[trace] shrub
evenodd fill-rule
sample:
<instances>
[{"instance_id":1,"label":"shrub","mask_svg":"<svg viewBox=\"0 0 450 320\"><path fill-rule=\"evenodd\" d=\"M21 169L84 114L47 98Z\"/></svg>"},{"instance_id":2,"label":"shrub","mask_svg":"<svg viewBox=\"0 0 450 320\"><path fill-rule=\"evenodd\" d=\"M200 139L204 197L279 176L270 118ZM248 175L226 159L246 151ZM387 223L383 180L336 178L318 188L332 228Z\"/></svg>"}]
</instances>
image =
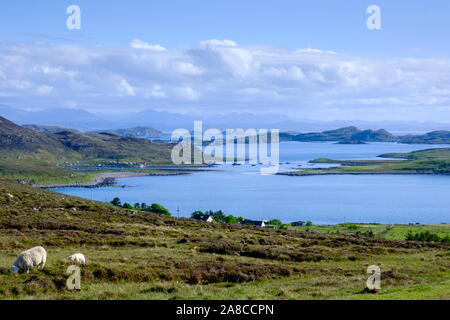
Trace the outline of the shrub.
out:
<instances>
[{"instance_id":1,"label":"shrub","mask_svg":"<svg viewBox=\"0 0 450 320\"><path fill-rule=\"evenodd\" d=\"M203 212L201 211L196 211L192 213L191 217L193 217L198 214L204 216L208 215L213 216L214 220L214 222L223 224L227 224L227 223L231 224L238 223L239 219L231 215L227 216L224 214L222 210L215 211L211 210Z\"/></svg>"},{"instance_id":2,"label":"shrub","mask_svg":"<svg viewBox=\"0 0 450 320\"><path fill-rule=\"evenodd\" d=\"M225 223L228 224L234 224L238 223L238 222L237 218L232 215L228 215L225 219Z\"/></svg>"},{"instance_id":3,"label":"shrub","mask_svg":"<svg viewBox=\"0 0 450 320\"><path fill-rule=\"evenodd\" d=\"M191 218L193 218L197 215L202 215L200 216L207 215L201 211L197 210L198 211L194 211L191 215Z\"/></svg>"},{"instance_id":4,"label":"shrub","mask_svg":"<svg viewBox=\"0 0 450 320\"><path fill-rule=\"evenodd\" d=\"M122 207L126 209L132 210L133 208L134 210L133 206L130 206L132 205L128 203L124 203Z\"/></svg>"},{"instance_id":5,"label":"shrub","mask_svg":"<svg viewBox=\"0 0 450 320\"><path fill-rule=\"evenodd\" d=\"M373 230L370 230L366 231L363 235L366 237L370 237L370 238L374 237L374 233Z\"/></svg>"},{"instance_id":6,"label":"shrub","mask_svg":"<svg viewBox=\"0 0 450 320\"><path fill-rule=\"evenodd\" d=\"M406 240L412 241L433 242L437 242L450 243L450 237L447 235L446 237L442 237L442 238L437 234L432 233L429 231L425 231L417 233L414 234L411 230L409 230L406 236Z\"/></svg>"},{"instance_id":7,"label":"shrub","mask_svg":"<svg viewBox=\"0 0 450 320\"><path fill-rule=\"evenodd\" d=\"M348 229L351 230L356 230L358 229L357 225L353 223L349 223L347 226Z\"/></svg>"},{"instance_id":8,"label":"shrub","mask_svg":"<svg viewBox=\"0 0 450 320\"><path fill-rule=\"evenodd\" d=\"M111 201L111 204L114 206L120 207L121 206L121 202L120 198L116 197Z\"/></svg>"},{"instance_id":9,"label":"shrub","mask_svg":"<svg viewBox=\"0 0 450 320\"><path fill-rule=\"evenodd\" d=\"M171 216L171 213L166 208L161 205L154 203L150 206L149 210L150 212L163 215L170 216Z\"/></svg>"},{"instance_id":10,"label":"shrub","mask_svg":"<svg viewBox=\"0 0 450 320\"><path fill-rule=\"evenodd\" d=\"M214 212L211 209L209 212L205 212L205 213L213 216L214 217L214 221L218 223L226 223L226 217L222 210L221 210Z\"/></svg>"},{"instance_id":11,"label":"shrub","mask_svg":"<svg viewBox=\"0 0 450 320\"><path fill-rule=\"evenodd\" d=\"M283 224L282 223L279 219L271 219L273 220L269 220L267 223L268 225L272 225L278 227L279 227Z\"/></svg>"}]
</instances>

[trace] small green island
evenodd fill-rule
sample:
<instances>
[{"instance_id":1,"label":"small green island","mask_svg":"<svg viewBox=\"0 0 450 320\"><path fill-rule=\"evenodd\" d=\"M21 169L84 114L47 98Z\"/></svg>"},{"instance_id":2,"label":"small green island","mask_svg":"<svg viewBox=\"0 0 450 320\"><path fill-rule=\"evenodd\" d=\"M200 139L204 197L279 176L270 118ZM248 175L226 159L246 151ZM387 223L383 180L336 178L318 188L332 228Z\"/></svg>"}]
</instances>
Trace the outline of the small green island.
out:
<instances>
[{"instance_id":1,"label":"small green island","mask_svg":"<svg viewBox=\"0 0 450 320\"><path fill-rule=\"evenodd\" d=\"M380 155L381 160L334 160L326 158L321 158L310 161L310 163L319 164L336 164L336 167L324 168L318 168L304 169L296 171L277 173L280 175L299 176L322 175L345 174L441 174L445 175L450 174L450 148L439 148L437 149L429 149L405 153L390 153Z\"/></svg>"}]
</instances>

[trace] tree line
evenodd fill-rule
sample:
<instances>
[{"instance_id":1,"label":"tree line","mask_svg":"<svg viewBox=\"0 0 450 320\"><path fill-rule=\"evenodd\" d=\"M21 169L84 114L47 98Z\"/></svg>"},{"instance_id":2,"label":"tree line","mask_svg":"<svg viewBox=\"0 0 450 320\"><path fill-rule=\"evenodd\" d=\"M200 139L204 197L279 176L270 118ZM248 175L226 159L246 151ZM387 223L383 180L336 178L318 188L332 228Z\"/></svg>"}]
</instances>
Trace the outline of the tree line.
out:
<instances>
[{"instance_id":1,"label":"tree line","mask_svg":"<svg viewBox=\"0 0 450 320\"><path fill-rule=\"evenodd\" d=\"M135 203L134 206L126 202L122 204L120 198L116 197L109 203L114 206L123 208L131 210L135 210L154 213L168 216L172 216L168 209L159 204L155 203L148 205L145 203ZM237 217L231 214L227 215L221 210L216 211L210 210L202 211L198 210L191 213L191 218L194 218L212 216L215 223L226 224L239 224L243 223L246 219L241 216ZM266 222L266 225L270 225L278 229L287 229L289 225L283 223L278 219L273 219ZM311 226L312 224L309 220L306 225Z\"/></svg>"},{"instance_id":2,"label":"tree line","mask_svg":"<svg viewBox=\"0 0 450 320\"><path fill-rule=\"evenodd\" d=\"M135 203L133 207L130 203L123 203L122 205L120 198L116 197L110 202L113 206L120 207L131 210L137 210L146 212L150 212L163 215L170 216L171 216L171 214L168 209L159 204L155 203L150 204L152 205L148 205L145 203Z\"/></svg>"}]
</instances>

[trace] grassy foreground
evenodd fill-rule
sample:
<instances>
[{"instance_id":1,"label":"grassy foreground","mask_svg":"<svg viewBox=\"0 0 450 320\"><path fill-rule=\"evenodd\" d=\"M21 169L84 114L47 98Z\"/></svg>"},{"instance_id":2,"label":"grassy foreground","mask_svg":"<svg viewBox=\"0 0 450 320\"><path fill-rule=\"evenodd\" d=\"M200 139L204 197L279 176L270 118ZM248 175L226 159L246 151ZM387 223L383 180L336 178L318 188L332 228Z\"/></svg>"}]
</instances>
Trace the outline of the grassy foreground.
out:
<instances>
[{"instance_id":1,"label":"grassy foreground","mask_svg":"<svg viewBox=\"0 0 450 320\"><path fill-rule=\"evenodd\" d=\"M105 204L34 188L0 179L0 299L450 299L450 245L443 243L424 243L364 237L359 235L310 232L294 230L263 229L249 226L209 224L188 219L167 217L148 213L137 213ZM34 270L28 274L12 274L10 268L18 253L35 245L44 245L49 255L44 271ZM65 287L67 263L64 258L75 252L84 252L88 264L82 267L81 291L70 291ZM382 273L381 292L371 293L365 290L367 266L380 265Z\"/></svg>"}]
</instances>

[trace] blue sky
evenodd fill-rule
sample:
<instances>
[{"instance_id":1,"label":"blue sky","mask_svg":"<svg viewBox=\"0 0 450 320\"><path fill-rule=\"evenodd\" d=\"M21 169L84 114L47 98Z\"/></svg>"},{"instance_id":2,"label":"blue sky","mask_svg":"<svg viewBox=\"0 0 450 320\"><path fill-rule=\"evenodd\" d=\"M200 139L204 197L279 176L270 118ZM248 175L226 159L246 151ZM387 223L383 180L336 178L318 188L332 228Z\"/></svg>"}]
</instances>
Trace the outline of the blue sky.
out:
<instances>
[{"instance_id":1,"label":"blue sky","mask_svg":"<svg viewBox=\"0 0 450 320\"><path fill-rule=\"evenodd\" d=\"M259 1L180 0L152 1L50 0L32 1L15 0L0 4L0 103L19 108L37 109L51 107L83 108L91 111L120 113L138 111L146 108L189 113L244 111L260 113L279 112L298 118L324 119L355 118L374 120L450 120L450 42L448 38L450 30L450 4L448 0L415 1L355 0L301 1L297 0ZM66 25L66 8L73 3L81 7L82 30L67 30ZM366 25L366 8L373 3L381 8L382 30L367 30Z\"/></svg>"},{"instance_id":2,"label":"blue sky","mask_svg":"<svg viewBox=\"0 0 450 320\"><path fill-rule=\"evenodd\" d=\"M152 43L159 43L169 49L191 45L207 39L231 39L242 45L264 45L289 48L310 47L341 52L350 54L412 56L422 55L433 56L449 55L450 41L446 41L450 28L450 2L446 0L414 1L400 0L356 0L328 1L322 0L310 1L288 0L269 1L253 0L240 1L232 0L171 0L159 1L137 0L124 1L110 0L32 1L16 0L1 4L0 21L0 38L4 41L49 41L63 43L71 42L81 45L126 45L133 37ZM78 4L82 10L82 31L68 31L65 26L66 15L65 10L71 4ZM378 4L382 10L382 31L370 31L365 27L366 9L370 4Z\"/></svg>"}]
</instances>

